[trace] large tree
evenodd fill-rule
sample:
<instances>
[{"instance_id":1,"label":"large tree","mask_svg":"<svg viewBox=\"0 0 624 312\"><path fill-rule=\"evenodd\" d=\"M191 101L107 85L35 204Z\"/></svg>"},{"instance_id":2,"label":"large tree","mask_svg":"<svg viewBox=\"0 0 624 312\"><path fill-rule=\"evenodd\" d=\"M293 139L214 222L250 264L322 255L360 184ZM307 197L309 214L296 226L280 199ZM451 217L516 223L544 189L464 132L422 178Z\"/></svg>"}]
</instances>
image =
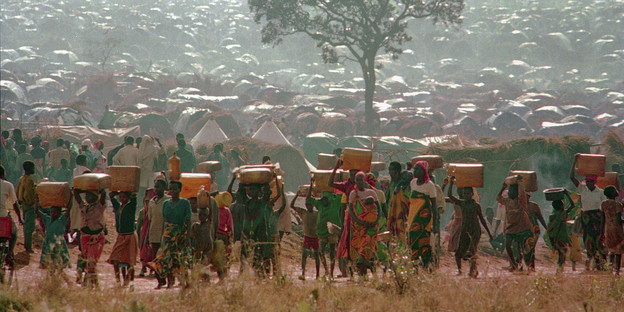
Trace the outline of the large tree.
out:
<instances>
[{"instance_id":1,"label":"large tree","mask_svg":"<svg viewBox=\"0 0 624 312\"><path fill-rule=\"evenodd\" d=\"M317 42L317 46L322 49L322 57L325 62L334 63L345 59L357 62L361 68L365 84L365 97L366 125L378 124L377 115L373 108L373 103L376 81L375 69L379 66L375 61L377 54L382 49L397 59L402 52L401 45L405 42L411 40L411 36L406 32L409 20L430 17L434 23L440 22L449 25L461 23L461 13L464 7L464 0L296 0L247 0L256 23L264 23L261 34L263 43L276 45L280 44L285 36L303 32ZM351 55L339 55L336 51L336 47L346 47Z\"/></svg>"}]
</instances>

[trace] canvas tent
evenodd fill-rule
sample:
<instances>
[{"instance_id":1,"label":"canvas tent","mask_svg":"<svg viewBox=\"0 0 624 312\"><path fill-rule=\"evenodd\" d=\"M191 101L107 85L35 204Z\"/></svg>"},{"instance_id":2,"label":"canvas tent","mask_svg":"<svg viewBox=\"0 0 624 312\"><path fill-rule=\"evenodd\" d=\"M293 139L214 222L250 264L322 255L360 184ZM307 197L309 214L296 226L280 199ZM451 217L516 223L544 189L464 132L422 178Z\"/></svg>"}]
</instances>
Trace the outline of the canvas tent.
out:
<instances>
[{"instance_id":1,"label":"canvas tent","mask_svg":"<svg viewBox=\"0 0 624 312\"><path fill-rule=\"evenodd\" d=\"M267 121L253 134L252 138L261 141L277 145L287 145L292 146L292 145L279 129L273 121Z\"/></svg>"},{"instance_id":2,"label":"canvas tent","mask_svg":"<svg viewBox=\"0 0 624 312\"><path fill-rule=\"evenodd\" d=\"M214 119L209 119L206 123L202 128L191 140L191 145L196 149L203 145L207 146L211 146L218 143L225 143L228 139L227 135L226 135Z\"/></svg>"},{"instance_id":3,"label":"canvas tent","mask_svg":"<svg viewBox=\"0 0 624 312\"><path fill-rule=\"evenodd\" d=\"M267 121L253 134L252 139L276 145L283 145L292 146L292 145L279 129L273 121ZM307 158L304 158L308 170L311 171L316 170L315 166L309 162Z\"/></svg>"}]
</instances>

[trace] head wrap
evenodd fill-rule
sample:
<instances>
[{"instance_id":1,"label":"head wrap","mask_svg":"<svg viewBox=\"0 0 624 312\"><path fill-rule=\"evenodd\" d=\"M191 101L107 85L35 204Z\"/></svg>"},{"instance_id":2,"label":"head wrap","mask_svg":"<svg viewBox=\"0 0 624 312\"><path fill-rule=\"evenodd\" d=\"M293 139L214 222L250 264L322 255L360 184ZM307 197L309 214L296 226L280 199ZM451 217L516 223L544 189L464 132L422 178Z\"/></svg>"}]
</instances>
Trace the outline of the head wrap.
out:
<instances>
[{"instance_id":1,"label":"head wrap","mask_svg":"<svg viewBox=\"0 0 624 312\"><path fill-rule=\"evenodd\" d=\"M84 146L91 146L92 144L90 139L85 139L83 140L81 145Z\"/></svg>"},{"instance_id":2,"label":"head wrap","mask_svg":"<svg viewBox=\"0 0 624 312\"><path fill-rule=\"evenodd\" d=\"M228 192L219 192L215 197L215 199L217 203L219 208L227 207L231 205L233 200L232 195Z\"/></svg>"},{"instance_id":3,"label":"head wrap","mask_svg":"<svg viewBox=\"0 0 624 312\"><path fill-rule=\"evenodd\" d=\"M586 177L585 175L585 180L596 182L598 178L596 175L587 175Z\"/></svg>"},{"instance_id":4,"label":"head wrap","mask_svg":"<svg viewBox=\"0 0 624 312\"><path fill-rule=\"evenodd\" d=\"M371 186L374 188L376 188L376 178L372 173L368 173L366 176L366 182Z\"/></svg>"},{"instance_id":5,"label":"head wrap","mask_svg":"<svg viewBox=\"0 0 624 312\"><path fill-rule=\"evenodd\" d=\"M102 145L103 145L103 141L100 139L99 139L94 142L96 143L93 143L93 147L95 150L99 150Z\"/></svg>"},{"instance_id":6,"label":"head wrap","mask_svg":"<svg viewBox=\"0 0 624 312\"><path fill-rule=\"evenodd\" d=\"M422 168L424 175L423 174L424 182L426 183L430 181L430 178L428 172L429 165L427 161L422 160L417 162L414 164Z\"/></svg>"},{"instance_id":7,"label":"head wrap","mask_svg":"<svg viewBox=\"0 0 624 312\"><path fill-rule=\"evenodd\" d=\"M49 141L45 140L42 142L42 147L49 147L50 144Z\"/></svg>"},{"instance_id":8,"label":"head wrap","mask_svg":"<svg viewBox=\"0 0 624 312\"><path fill-rule=\"evenodd\" d=\"M154 142L153 138L148 135L144 135L138 150L138 154L139 166L149 168L153 167L153 163L158 154L158 149L154 146Z\"/></svg>"},{"instance_id":9,"label":"head wrap","mask_svg":"<svg viewBox=\"0 0 624 312\"><path fill-rule=\"evenodd\" d=\"M366 179L366 174L362 171L358 171L355 176L357 178L359 176L361 176L365 181Z\"/></svg>"}]
</instances>

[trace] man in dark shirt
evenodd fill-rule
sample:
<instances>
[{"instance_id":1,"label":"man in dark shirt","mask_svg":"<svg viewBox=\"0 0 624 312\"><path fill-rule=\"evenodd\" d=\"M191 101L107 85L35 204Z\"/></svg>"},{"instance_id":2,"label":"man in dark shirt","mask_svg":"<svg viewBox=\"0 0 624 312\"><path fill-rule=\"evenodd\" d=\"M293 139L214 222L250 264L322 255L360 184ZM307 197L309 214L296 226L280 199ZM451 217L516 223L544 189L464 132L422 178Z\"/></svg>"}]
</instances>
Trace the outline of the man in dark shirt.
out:
<instances>
[{"instance_id":1,"label":"man in dark shirt","mask_svg":"<svg viewBox=\"0 0 624 312\"><path fill-rule=\"evenodd\" d=\"M228 176L230 173L230 165L228 160L223 152L223 144L220 143L215 145L213 151L208 157L208 161L220 161L223 168L215 173L215 179L220 190L224 190L225 186L228 182Z\"/></svg>"},{"instance_id":2,"label":"man in dark shirt","mask_svg":"<svg viewBox=\"0 0 624 312\"><path fill-rule=\"evenodd\" d=\"M195 158L194 154L186 149L186 142L183 140L178 140L178 150L175 152L180 159L180 166L181 172L195 172L196 164Z\"/></svg>"},{"instance_id":3,"label":"man in dark shirt","mask_svg":"<svg viewBox=\"0 0 624 312\"><path fill-rule=\"evenodd\" d=\"M47 152L41 146L41 139L38 135L31 140L32 149L30 153L33 158L34 162L36 165L37 172L42 178L43 176L43 172L45 165L45 160Z\"/></svg>"}]
</instances>

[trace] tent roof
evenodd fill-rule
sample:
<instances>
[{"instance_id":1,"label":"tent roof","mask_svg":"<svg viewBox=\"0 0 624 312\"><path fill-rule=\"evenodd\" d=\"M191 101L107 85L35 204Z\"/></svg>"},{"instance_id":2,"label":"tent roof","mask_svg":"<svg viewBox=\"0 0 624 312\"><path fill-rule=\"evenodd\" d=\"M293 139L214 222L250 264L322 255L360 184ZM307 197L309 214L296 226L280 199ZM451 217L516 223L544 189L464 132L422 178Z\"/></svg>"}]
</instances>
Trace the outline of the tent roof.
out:
<instances>
[{"instance_id":1,"label":"tent roof","mask_svg":"<svg viewBox=\"0 0 624 312\"><path fill-rule=\"evenodd\" d=\"M227 135L226 135L214 119L209 119L206 123L198 133L193 137L191 141L191 145L196 149L202 145L209 146L215 145L214 144L226 142L228 139Z\"/></svg>"},{"instance_id":2,"label":"tent roof","mask_svg":"<svg viewBox=\"0 0 624 312\"><path fill-rule=\"evenodd\" d=\"M292 145L279 129L273 121L267 121L253 134L252 138L261 141L273 144L280 145L287 145L292 146Z\"/></svg>"}]
</instances>

